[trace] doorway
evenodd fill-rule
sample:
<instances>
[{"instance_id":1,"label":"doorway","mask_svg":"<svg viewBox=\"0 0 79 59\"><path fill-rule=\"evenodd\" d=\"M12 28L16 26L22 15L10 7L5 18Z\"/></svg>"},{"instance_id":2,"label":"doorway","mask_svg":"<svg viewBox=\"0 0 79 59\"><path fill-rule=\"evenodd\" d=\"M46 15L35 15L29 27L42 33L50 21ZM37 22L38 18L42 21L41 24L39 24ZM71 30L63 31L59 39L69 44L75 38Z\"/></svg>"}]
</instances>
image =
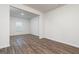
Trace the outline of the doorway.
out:
<instances>
[{"instance_id":1,"label":"doorway","mask_svg":"<svg viewBox=\"0 0 79 59\"><path fill-rule=\"evenodd\" d=\"M23 10L16 8L12 6L10 6L10 36L22 35L26 34L30 34L34 35L39 36L39 15L33 13Z\"/></svg>"}]
</instances>

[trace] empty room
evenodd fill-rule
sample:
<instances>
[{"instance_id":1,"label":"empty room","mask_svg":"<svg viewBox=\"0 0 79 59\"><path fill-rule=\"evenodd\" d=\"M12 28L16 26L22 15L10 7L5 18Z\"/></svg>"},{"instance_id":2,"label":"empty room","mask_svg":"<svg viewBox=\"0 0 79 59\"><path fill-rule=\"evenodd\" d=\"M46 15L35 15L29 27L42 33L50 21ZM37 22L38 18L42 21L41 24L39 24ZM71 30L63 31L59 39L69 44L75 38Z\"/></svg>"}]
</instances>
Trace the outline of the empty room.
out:
<instances>
[{"instance_id":1,"label":"empty room","mask_svg":"<svg viewBox=\"0 0 79 59\"><path fill-rule=\"evenodd\" d=\"M0 54L79 54L79 4L1 4L0 7L0 28L1 26L0 33Z\"/></svg>"}]
</instances>

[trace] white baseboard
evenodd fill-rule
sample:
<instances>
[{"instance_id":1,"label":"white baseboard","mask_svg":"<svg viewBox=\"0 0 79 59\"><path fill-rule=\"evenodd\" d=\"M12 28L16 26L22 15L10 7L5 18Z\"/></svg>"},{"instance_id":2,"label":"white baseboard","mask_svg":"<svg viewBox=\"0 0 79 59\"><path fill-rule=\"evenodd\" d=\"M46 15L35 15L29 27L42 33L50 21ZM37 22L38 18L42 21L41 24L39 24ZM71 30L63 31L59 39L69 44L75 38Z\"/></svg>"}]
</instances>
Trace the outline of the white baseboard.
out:
<instances>
[{"instance_id":1,"label":"white baseboard","mask_svg":"<svg viewBox=\"0 0 79 59\"><path fill-rule=\"evenodd\" d=\"M58 42L66 44L74 47L79 48L79 45L73 44L68 42L62 41L57 40L53 38L53 40L52 38L44 37L40 37L40 39L46 38L47 39L48 39Z\"/></svg>"},{"instance_id":2,"label":"white baseboard","mask_svg":"<svg viewBox=\"0 0 79 59\"><path fill-rule=\"evenodd\" d=\"M28 33L23 33L21 34L13 34L9 36L11 36L22 35L24 35Z\"/></svg>"}]
</instances>

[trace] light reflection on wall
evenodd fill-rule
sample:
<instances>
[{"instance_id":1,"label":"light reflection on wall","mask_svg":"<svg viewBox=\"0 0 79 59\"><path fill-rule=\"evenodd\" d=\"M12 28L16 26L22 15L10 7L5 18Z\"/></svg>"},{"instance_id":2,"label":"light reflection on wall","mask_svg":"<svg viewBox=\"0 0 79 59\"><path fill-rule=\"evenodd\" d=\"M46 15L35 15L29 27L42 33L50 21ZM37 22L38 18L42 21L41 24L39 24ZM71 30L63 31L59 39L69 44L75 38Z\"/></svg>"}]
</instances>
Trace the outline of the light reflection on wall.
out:
<instances>
[{"instance_id":1,"label":"light reflection on wall","mask_svg":"<svg viewBox=\"0 0 79 59\"><path fill-rule=\"evenodd\" d=\"M16 32L22 32L23 30L23 23L21 22L16 22Z\"/></svg>"}]
</instances>

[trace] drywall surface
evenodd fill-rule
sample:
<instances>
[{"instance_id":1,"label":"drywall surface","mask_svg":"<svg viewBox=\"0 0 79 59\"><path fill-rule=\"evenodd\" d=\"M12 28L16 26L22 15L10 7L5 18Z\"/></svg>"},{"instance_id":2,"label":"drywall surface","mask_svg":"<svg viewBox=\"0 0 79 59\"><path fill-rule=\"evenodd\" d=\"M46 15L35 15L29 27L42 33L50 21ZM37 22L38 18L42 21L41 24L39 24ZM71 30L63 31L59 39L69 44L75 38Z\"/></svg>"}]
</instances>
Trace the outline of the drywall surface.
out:
<instances>
[{"instance_id":1,"label":"drywall surface","mask_svg":"<svg viewBox=\"0 0 79 59\"><path fill-rule=\"evenodd\" d=\"M30 26L29 28L30 24L29 26L30 22L29 24L29 19L24 19L16 17L10 17L10 33L11 37L13 35L19 35L26 34L30 34ZM18 26L19 26L19 27L18 28Z\"/></svg>"},{"instance_id":2,"label":"drywall surface","mask_svg":"<svg viewBox=\"0 0 79 59\"><path fill-rule=\"evenodd\" d=\"M10 40L9 37L9 5L5 5L7 4L3 5L4 4L1 5L0 6L0 49L6 47L10 46L9 41Z\"/></svg>"},{"instance_id":3,"label":"drywall surface","mask_svg":"<svg viewBox=\"0 0 79 59\"><path fill-rule=\"evenodd\" d=\"M35 17L31 19L30 20L30 34L36 35L39 36L39 17Z\"/></svg>"},{"instance_id":4,"label":"drywall surface","mask_svg":"<svg viewBox=\"0 0 79 59\"><path fill-rule=\"evenodd\" d=\"M79 5L65 5L65 6L58 8L57 8L54 10L52 10L48 12L44 15L44 24L43 22L44 28L44 37L47 38L61 42L72 45L78 47L79 47Z\"/></svg>"}]
</instances>

